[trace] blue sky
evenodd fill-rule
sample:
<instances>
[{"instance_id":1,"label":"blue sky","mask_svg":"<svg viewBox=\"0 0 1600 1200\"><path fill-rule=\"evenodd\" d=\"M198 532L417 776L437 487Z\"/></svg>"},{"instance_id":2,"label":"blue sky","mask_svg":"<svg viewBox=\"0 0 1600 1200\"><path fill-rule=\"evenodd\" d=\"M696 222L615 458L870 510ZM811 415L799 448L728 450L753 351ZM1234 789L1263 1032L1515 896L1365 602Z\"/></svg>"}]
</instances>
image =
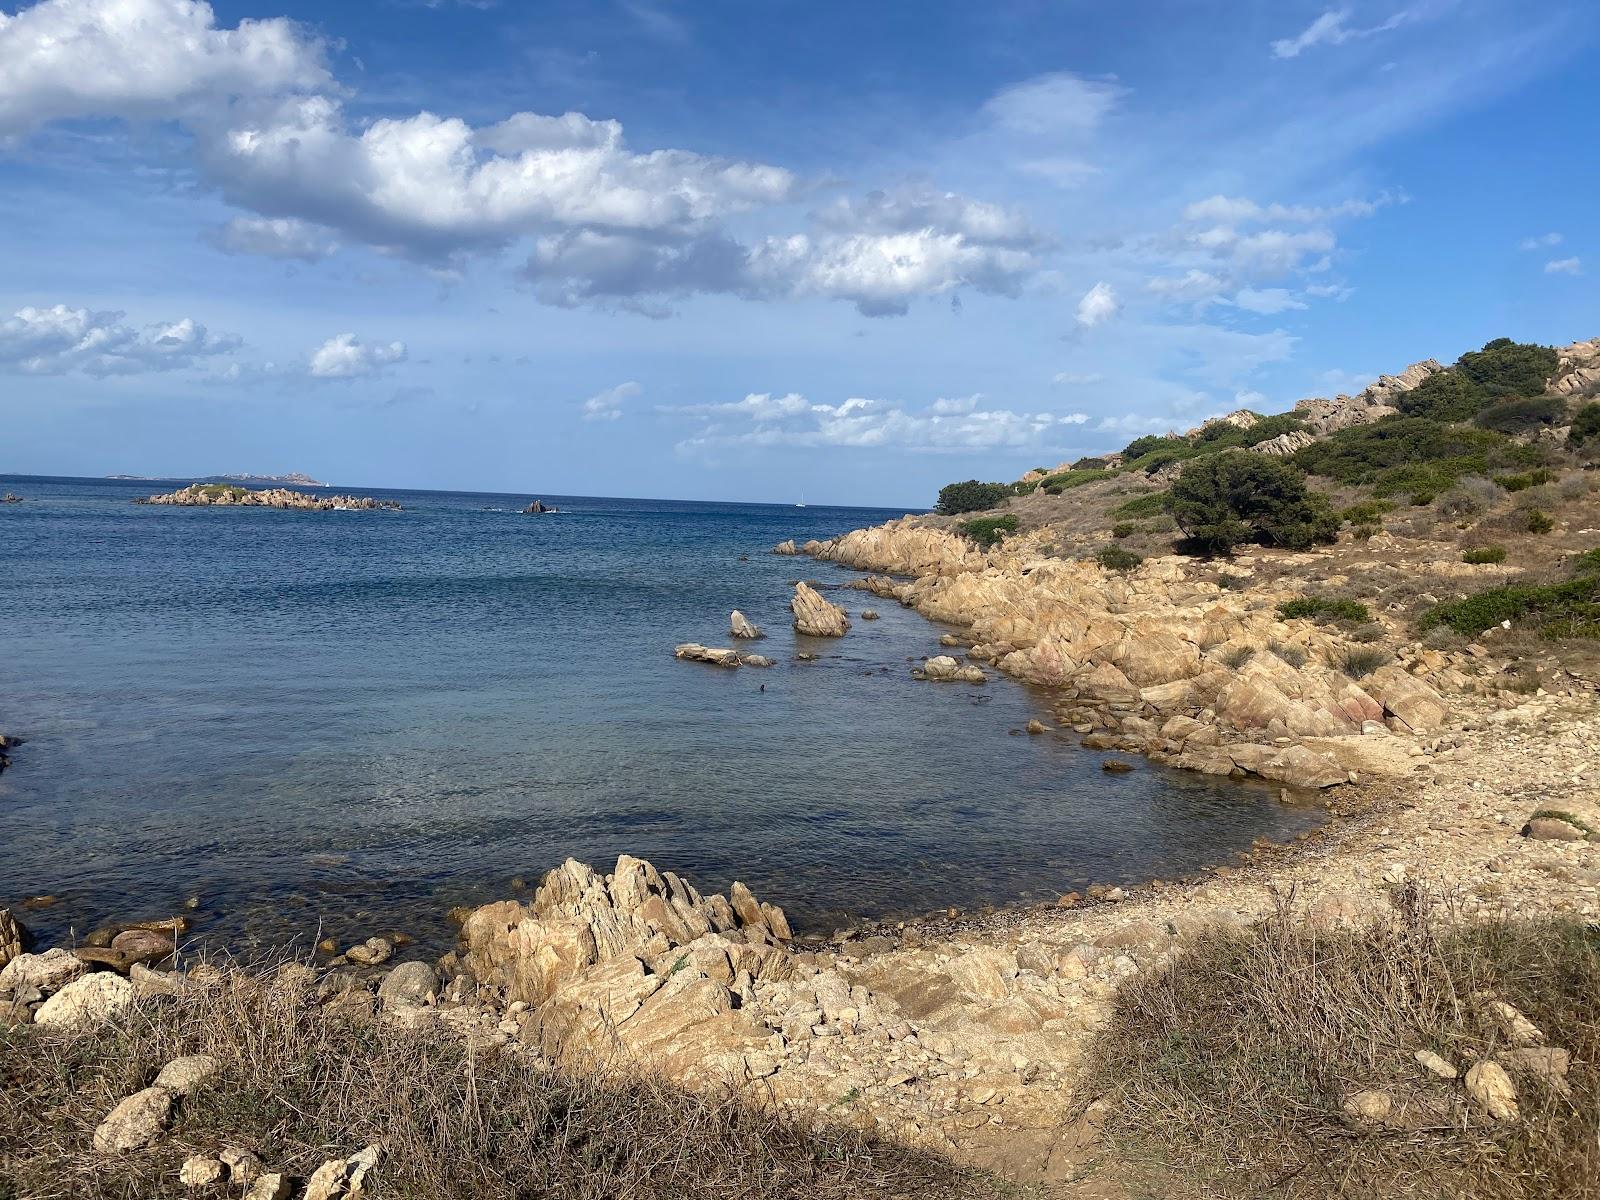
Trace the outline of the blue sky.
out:
<instances>
[{"instance_id":1,"label":"blue sky","mask_svg":"<svg viewBox=\"0 0 1600 1200\"><path fill-rule=\"evenodd\" d=\"M183 0L0 0L0 472L80 474L303 470L338 483L565 493L918 505L955 477L1005 478L1243 406L1273 411L1504 335L1555 343L1599 335L1595 32L1589 0L1396 0L911 3L407 0L357 4L199 4Z\"/></svg>"}]
</instances>

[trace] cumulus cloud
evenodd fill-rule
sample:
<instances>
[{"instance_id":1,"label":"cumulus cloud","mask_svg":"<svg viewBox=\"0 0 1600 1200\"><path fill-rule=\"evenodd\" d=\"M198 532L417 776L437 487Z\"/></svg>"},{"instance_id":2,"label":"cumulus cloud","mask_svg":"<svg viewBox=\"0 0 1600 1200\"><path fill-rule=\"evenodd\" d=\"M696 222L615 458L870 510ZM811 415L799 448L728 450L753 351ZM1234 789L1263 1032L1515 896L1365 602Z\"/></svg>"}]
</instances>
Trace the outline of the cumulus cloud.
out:
<instances>
[{"instance_id":1,"label":"cumulus cloud","mask_svg":"<svg viewBox=\"0 0 1600 1200\"><path fill-rule=\"evenodd\" d=\"M666 411L708 418L697 433L679 443L680 451L732 446L889 447L918 452L952 452L1042 445L1089 420L1087 413L1030 413L986 406L983 396L940 398L921 408L880 400L853 397L835 405L811 402L799 394L755 393L739 401L674 408Z\"/></svg>"},{"instance_id":2,"label":"cumulus cloud","mask_svg":"<svg viewBox=\"0 0 1600 1200\"><path fill-rule=\"evenodd\" d=\"M80 371L93 376L127 375L189 368L207 358L232 352L242 344L237 336L213 334L191 318L148 325L141 329L125 324L123 312L90 310L58 304L49 308L23 307L0 323L0 368L26 374L57 375Z\"/></svg>"},{"instance_id":3,"label":"cumulus cloud","mask_svg":"<svg viewBox=\"0 0 1600 1200\"><path fill-rule=\"evenodd\" d=\"M1545 274L1565 274L1575 276L1582 275L1582 268L1581 259L1577 257L1571 257L1563 259L1547 261L1544 267Z\"/></svg>"},{"instance_id":4,"label":"cumulus cloud","mask_svg":"<svg viewBox=\"0 0 1600 1200\"><path fill-rule=\"evenodd\" d=\"M638 396L642 389L636 381L626 381L598 393L584 400L581 406L584 419L589 421L616 420L622 416L622 405L625 400Z\"/></svg>"},{"instance_id":5,"label":"cumulus cloud","mask_svg":"<svg viewBox=\"0 0 1600 1200\"><path fill-rule=\"evenodd\" d=\"M127 119L168 119L193 114L221 100L317 88L329 83L321 44L288 19L243 20L234 28L218 27L211 6L198 0L43 0L12 15L0 14L0 139L23 135L50 121L111 115Z\"/></svg>"},{"instance_id":6,"label":"cumulus cloud","mask_svg":"<svg viewBox=\"0 0 1600 1200\"><path fill-rule=\"evenodd\" d=\"M1076 322L1087 328L1098 326L1113 318L1119 312L1120 304L1114 290L1108 283L1102 281L1096 283L1079 301L1076 311Z\"/></svg>"},{"instance_id":7,"label":"cumulus cloud","mask_svg":"<svg viewBox=\"0 0 1600 1200\"><path fill-rule=\"evenodd\" d=\"M1294 37L1276 40L1270 44L1273 56L1282 59L1294 58L1306 51L1319 46L1338 46L1350 41L1369 37L1396 29L1413 18L1412 11L1403 10L1380 24L1369 27L1353 27L1348 24L1351 14L1348 9L1325 11L1304 30Z\"/></svg>"},{"instance_id":8,"label":"cumulus cloud","mask_svg":"<svg viewBox=\"0 0 1600 1200\"><path fill-rule=\"evenodd\" d=\"M326 258L336 251L337 244L317 227L293 218L239 217L208 233L208 241L226 253L253 255L313 262Z\"/></svg>"},{"instance_id":9,"label":"cumulus cloud","mask_svg":"<svg viewBox=\"0 0 1600 1200\"><path fill-rule=\"evenodd\" d=\"M362 343L351 333L342 333L328 339L311 354L306 372L314 379L345 380L379 375L387 366L406 360L407 352L404 342L396 341L383 345L370 345Z\"/></svg>"}]
</instances>

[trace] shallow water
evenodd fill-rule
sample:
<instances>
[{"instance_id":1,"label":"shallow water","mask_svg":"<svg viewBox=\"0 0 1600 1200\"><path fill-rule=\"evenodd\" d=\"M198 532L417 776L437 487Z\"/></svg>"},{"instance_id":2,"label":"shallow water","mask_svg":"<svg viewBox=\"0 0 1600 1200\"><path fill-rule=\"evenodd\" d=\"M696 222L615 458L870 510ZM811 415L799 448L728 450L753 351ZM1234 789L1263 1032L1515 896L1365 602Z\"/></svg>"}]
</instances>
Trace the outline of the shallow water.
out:
<instances>
[{"instance_id":1,"label":"shallow water","mask_svg":"<svg viewBox=\"0 0 1600 1200\"><path fill-rule=\"evenodd\" d=\"M401 500L404 513L139 507L130 499L170 485L0 476L27 503L0 507L0 730L29 738L0 780L0 905L47 892L59 901L24 918L47 938L83 933L104 919L161 916L197 895L196 931L240 946L399 928L436 947L448 940L447 908L509 894L569 855L599 864L626 850L720 890L738 876L812 930L845 919L1043 898L1082 885L1177 874L1228 858L1258 835L1285 837L1317 818L1277 803L1275 790L1153 767L1113 777L1069 735L1012 736L1034 715L1051 723L1046 697L1001 677L984 686L915 683L906 659L936 653L939 626L857 590L829 594L850 611L880 610L839 641L800 638L789 629L785 604L797 577L843 584L854 572L767 552L781 538L827 537L901 514L874 510L550 497L560 515L520 516L528 497L342 488ZM727 645L727 612L737 606L771 634L755 648L779 660L772 670L728 670L673 660L679 641Z\"/></svg>"}]
</instances>

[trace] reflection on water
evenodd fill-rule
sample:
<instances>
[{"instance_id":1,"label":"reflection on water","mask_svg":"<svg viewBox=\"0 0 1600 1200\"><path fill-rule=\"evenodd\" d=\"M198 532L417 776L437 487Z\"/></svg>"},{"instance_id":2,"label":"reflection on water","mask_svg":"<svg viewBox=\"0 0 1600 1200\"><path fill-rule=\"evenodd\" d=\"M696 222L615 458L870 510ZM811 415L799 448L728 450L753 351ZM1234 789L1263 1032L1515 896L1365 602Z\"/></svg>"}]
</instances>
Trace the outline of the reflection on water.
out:
<instances>
[{"instance_id":1,"label":"reflection on water","mask_svg":"<svg viewBox=\"0 0 1600 1200\"><path fill-rule=\"evenodd\" d=\"M900 514L860 510L554 498L561 515L522 517L518 497L384 491L406 504L402 514L132 507L149 484L4 479L30 502L0 510L0 610L8 615L0 728L32 738L0 781L0 905L42 892L62 898L30 919L52 938L109 918L160 915L198 895L197 931L241 943L396 927L440 945L448 907L502 895L570 855L598 863L634 852L718 889L739 877L813 929L841 919L1045 897L1090 882L1170 875L1226 859L1259 835L1284 837L1316 818L1277 804L1274 790L1153 768L1109 777L1072 736L1012 737L1034 715L1052 724L1045 698L1002 678L983 686L914 683L907 659L937 652L938 629L908 610L847 590L832 595L854 613L870 603L883 615L833 642L797 638L785 608L795 578L845 583L850 572L766 552L783 537L825 537ZM737 606L766 629L773 670L728 670L674 661L671 647L686 639L727 645L727 613Z\"/></svg>"}]
</instances>

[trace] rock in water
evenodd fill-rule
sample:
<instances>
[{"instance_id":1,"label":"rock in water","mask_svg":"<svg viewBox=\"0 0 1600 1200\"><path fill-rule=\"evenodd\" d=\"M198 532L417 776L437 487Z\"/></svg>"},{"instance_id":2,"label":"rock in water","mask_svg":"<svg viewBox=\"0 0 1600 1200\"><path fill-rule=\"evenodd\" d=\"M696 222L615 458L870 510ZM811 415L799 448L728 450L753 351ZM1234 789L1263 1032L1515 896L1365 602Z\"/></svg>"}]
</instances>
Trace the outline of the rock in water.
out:
<instances>
[{"instance_id":1,"label":"rock in water","mask_svg":"<svg viewBox=\"0 0 1600 1200\"><path fill-rule=\"evenodd\" d=\"M752 622L748 620L741 611L736 609L730 613L730 635L736 638L749 639L756 639L764 636L762 630Z\"/></svg>"},{"instance_id":2,"label":"rock in water","mask_svg":"<svg viewBox=\"0 0 1600 1200\"><path fill-rule=\"evenodd\" d=\"M931 681L981 683L986 682L986 677L982 669L974 665L962 665L953 657L942 655L927 659L921 668L914 669L912 673L914 678Z\"/></svg>"},{"instance_id":3,"label":"rock in water","mask_svg":"<svg viewBox=\"0 0 1600 1200\"><path fill-rule=\"evenodd\" d=\"M376 966L386 962L393 954L393 945L389 940L381 937L370 937L362 944L352 947L346 951L346 957L352 962L362 966Z\"/></svg>"},{"instance_id":4,"label":"rock in water","mask_svg":"<svg viewBox=\"0 0 1600 1200\"><path fill-rule=\"evenodd\" d=\"M725 667L736 667L740 665L740 655L732 649L707 647L697 643L685 643L675 647L674 656L681 660L702 662Z\"/></svg>"},{"instance_id":5,"label":"rock in water","mask_svg":"<svg viewBox=\"0 0 1600 1200\"><path fill-rule=\"evenodd\" d=\"M795 584L795 593L790 606L794 616L794 629L804 635L820 637L840 637L847 631L850 623L843 609L826 600L814 589L803 581Z\"/></svg>"},{"instance_id":6,"label":"rock in water","mask_svg":"<svg viewBox=\"0 0 1600 1200\"><path fill-rule=\"evenodd\" d=\"M778 543L773 549L772 553L782 556L794 556L798 554L798 550L795 542L791 539Z\"/></svg>"},{"instance_id":7,"label":"rock in water","mask_svg":"<svg viewBox=\"0 0 1600 1200\"><path fill-rule=\"evenodd\" d=\"M533 515L558 512L559 510L553 506L545 505L541 500L535 499L527 506L521 512L526 515Z\"/></svg>"}]
</instances>

